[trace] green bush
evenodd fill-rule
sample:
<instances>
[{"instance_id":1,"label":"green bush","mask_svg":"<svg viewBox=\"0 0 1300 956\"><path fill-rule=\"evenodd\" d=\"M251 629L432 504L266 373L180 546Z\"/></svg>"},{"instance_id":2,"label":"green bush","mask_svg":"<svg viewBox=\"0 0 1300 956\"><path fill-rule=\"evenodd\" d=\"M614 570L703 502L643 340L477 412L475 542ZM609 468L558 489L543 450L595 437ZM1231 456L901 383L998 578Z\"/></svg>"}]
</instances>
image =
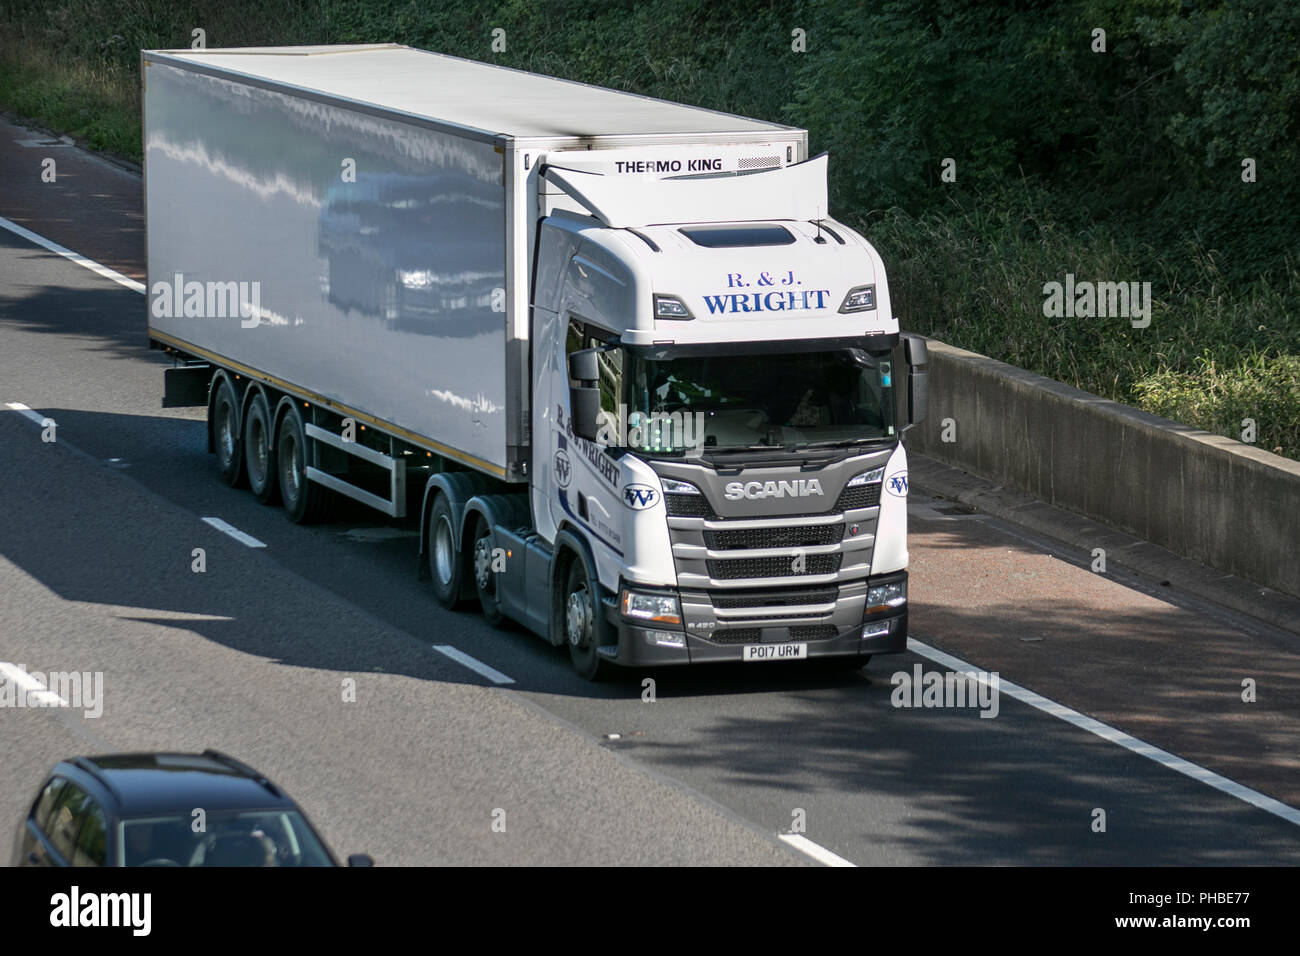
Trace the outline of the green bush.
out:
<instances>
[{"instance_id":1,"label":"green bush","mask_svg":"<svg viewBox=\"0 0 1300 956\"><path fill-rule=\"evenodd\" d=\"M1246 434L1247 418L1256 423L1255 443L1266 450L1293 458L1300 458L1300 355L1267 356L1252 354L1240 358L1235 364L1224 364L1206 354L1198 358L1187 371L1167 370L1150 375L1135 383L1134 393L1139 405L1151 412L1219 434L1239 438Z\"/></svg>"},{"instance_id":2,"label":"green bush","mask_svg":"<svg viewBox=\"0 0 1300 956\"><path fill-rule=\"evenodd\" d=\"M138 50L190 46L192 29L203 27L209 47L390 41L805 127L813 150L833 153L831 210L863 230L882 250L903 325L1094 392L1236 438L1242 417L1258 419L1261 445L1300 455L1294 364L1300 349L1300 65L1300 6L1289 0L1033 0L1001 6L974 0L888 0L868 5L838 0L444 0L434 6L414 0L236 0L220 5L188 0L9 0L0 10L0 105L128 158L140 158ZM1069 273L1095 281L1151 281L1155 303L1150 328L1135 330L1124 320L1047 319L1042 313L1042 286ZM1242 182L1242 159L1256 162L1257 182ZM506 51L490 48L495 28L506 30ZM956 161L955 183L940 176L946 157ZM806 34L806 52L791 49L795 29ZM1106 52L1093 51L1098 28L1106 32Z\"/></svg>"},{"instance_id":3,"label":"green bush","mask_svg":"<svg viewBox=\"0 0 1300 956\"><path fill-rule=\"evenodd\" d=\"M1075 386L1225 436L1238 438L1243 417L1258 421L1258 446L1300 459L1300 400L1295 377L1300 350L1300 262L1291 263L1280 278L1263 277L1241 289L1223 277L1216 256L1193 246L1177 251L1187 262L1178 272L1144 273L1155 252L1138 246L1121 246L1107 230L1065 230L1053 217L1048 193L1026 186L997 189L952 203L947 212L914 217L895 207L879 218L870 236L891 268L890 285L894 308L909 328ZM1151 325L1136 330L1126 318L1049 318L1043 314L1044 283L1063 280L1071 272L1077 280L1152 281Z\"/></svg>"}]
</instances>

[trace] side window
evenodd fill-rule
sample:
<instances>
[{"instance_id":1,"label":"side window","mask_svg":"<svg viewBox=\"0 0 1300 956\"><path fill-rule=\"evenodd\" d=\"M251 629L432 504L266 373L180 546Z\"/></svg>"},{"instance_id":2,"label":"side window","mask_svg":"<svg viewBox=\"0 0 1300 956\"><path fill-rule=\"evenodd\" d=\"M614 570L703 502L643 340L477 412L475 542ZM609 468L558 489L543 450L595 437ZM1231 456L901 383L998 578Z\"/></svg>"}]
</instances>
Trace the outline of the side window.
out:
<instances>
[{"instance_id":1,"label":"side window","mask_svg":"<svg viewBox=\"0 0 1300 956\"><path fill-rule=\"evenodd\" d=\"M568 324L564 350L567 375L567 361L570 354L585 347L584 338L584 325L580 320L571 318ZM570 386L574 384L570 379Z\"/></svg>"},{"instance_id":2,"label":"side window","mask_svg":"<svg viewBox=\"0 0 1300 956\"><path fill-rule=\"evenodd\" d=\"M56 777L47 784L37 801L34 811L34 821L39 829L45 830L50 814L66 782L64 778Z\"/></svg>"},{"instance_id":3,"label":"side window","mask_svg":"<svg viewBox=\"0 0 1300 956\"><path fill-rule=\"evenodd\" d=\"M621 349L614 349L599 355L601 402L602 410L616 416L622 393L623 353ZM568 355L578 350L602 346L614 333L586 323L576 318L571 318L567 329L565 350L566 362ZM577 383L570 380L571 386Z\"/></svg>"},{"instance_id":4,"label":"side window","mask_svg":"<svg viewBox=\"0 0 1300 956\"><path fill-rule=\"evenodd\" d=\"M65 785L45 830L54 849L66 860L71 860L78 830L83 814L91 802L88 794L75 784L70 782Z\"/></svg>"},{"instance_id":5,"label":"side window","mask_svg":"<svg viewBox=\"0 0 1300 956\"><path fill-rule=\"evenodd\" d=\"M107 828L105 815L102 809L92 801L84 816L77 842L72 865L79 867L104 866L106 862Z\"/></svg>"},{"instance_id":6,"label":"side window","mask_svg":"<svg viewBox=\"0 0 1300 956\"><path fill-rule=\"evenodd\" d=\"M599 357L601 401L602 410L609 413L617 418L619 405L622 399L623 360L624 354L622 349L617 348L603 353ZM602 344L602 340L592 340L588 347Z\"/></svg>"}]
</instances>

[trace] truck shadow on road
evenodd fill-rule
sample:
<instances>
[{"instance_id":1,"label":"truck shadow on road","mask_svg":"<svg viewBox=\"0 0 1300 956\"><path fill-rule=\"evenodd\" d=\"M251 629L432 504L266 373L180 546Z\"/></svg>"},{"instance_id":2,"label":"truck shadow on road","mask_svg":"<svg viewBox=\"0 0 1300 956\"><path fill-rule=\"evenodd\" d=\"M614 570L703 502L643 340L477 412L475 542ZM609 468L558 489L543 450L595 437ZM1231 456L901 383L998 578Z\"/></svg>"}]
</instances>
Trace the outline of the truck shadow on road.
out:
<instances>
[{"instance_id":1,"label":"truck shadow on road","mask_svg":"<svg viewBox=\"0 0 1300 956\"><path fill-rule=\"evenodd\" d=\"M16 266L19 274L0 283L0 323L16 330L86 338L100 342L103 351L115 357L140 357L149 355L146 321L147 297L140 293L70 266L60 257L43 249L33 248L26 240L0 229L0 260L7 269Z\"/></svg>"}]
</instances>

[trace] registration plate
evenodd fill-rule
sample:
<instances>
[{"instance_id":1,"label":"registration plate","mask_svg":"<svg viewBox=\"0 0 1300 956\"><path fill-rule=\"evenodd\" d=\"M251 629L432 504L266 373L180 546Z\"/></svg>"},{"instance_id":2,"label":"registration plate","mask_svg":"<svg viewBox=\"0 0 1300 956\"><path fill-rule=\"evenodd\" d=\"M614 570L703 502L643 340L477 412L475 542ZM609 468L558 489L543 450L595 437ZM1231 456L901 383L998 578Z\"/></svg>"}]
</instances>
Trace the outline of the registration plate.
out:
<instances>
[{"instance_id":1,"label":"registration plate","mask_svg":"<svg viewBox=\"0 0 1300 956\"><path fill-rule=\"evenodd\" d=\"M807 659L807 643L773 643L771 644L754 644L746 645L743 650L743 660L747 662L752 661L763 661Z\"/></svg>"}]
</instances>

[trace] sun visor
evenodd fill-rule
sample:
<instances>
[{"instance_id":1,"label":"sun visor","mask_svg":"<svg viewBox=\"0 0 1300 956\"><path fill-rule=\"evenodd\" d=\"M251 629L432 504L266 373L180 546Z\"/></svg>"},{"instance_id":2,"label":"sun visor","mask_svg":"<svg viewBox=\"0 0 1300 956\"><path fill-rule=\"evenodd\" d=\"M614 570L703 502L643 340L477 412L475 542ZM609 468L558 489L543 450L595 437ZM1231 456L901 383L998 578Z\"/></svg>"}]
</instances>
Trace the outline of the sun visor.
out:
<instances>
[{"instance_id":1,"label":"sun visor","mask_svg":"<svg viewBox=\"0 0 1300 956\"><path fill-rule=\"evenodd\" d=\"M761 172L682 178L659 178L651 175L603 174L548 164L542 174L549 182L566 193L609 228L633 228L659 224L785 220L810 221L827 217L827 154L822 154L806 162Z\"/></svg>"}]
</instances>

